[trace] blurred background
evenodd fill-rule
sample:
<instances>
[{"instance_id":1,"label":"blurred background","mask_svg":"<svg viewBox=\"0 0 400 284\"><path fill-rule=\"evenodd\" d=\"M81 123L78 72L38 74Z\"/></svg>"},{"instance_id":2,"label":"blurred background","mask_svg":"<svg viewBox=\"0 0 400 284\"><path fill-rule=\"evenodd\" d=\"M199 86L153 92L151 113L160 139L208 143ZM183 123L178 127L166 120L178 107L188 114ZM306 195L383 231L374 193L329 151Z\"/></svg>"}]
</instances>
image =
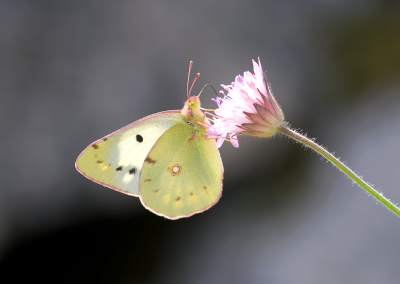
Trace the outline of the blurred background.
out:
<instances>
[{"instance_id":1,"label":"blurred background","mask_svg":"<svg viewBox=\"0 0 400 284\"><path fill-rule=\"evenodd\" d=\"M400 220L320 157L283 137L268 139L243 138L238 149L226 142L220 150L225 169L224 188L221 200L210 210L186 219L171 222L144 209L139 200L98 185L81 176L73 167L77 156L91 142L149 114L170 109L181 109L185 100L188 62L194 60L193 72L202 74L194 89L196 95L207 82L220 91L220 84L230 84L237 75L252 69L251 59L260 57L275 96L292 126L303 131L333 152L389 198L400 203L400 2L384 0L347 1L343 0L193 1L176 0L108 1L45 1L1 0L0 5L0 181L0 273L3 283L20 283L24 281L48 283L342 283L398 283L400 276ZM203 107L216 108L213 91L208 87L202 94Z\"/></svg>"}]
</instances>

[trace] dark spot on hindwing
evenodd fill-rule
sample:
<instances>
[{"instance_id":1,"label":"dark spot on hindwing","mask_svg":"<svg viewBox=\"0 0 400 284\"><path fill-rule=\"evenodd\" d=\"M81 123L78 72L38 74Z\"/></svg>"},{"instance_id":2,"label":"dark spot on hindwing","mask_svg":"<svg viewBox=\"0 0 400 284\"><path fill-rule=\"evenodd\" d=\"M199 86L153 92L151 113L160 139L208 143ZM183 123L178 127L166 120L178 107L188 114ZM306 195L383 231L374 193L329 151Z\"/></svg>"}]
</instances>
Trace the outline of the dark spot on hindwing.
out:
<instances>
[{"instance_id":1,"label":"dark spot on hindwing","mask_svg":"<svg viewBox=\"0 0 400 284\"><path fill-rule=\"evenodd\" d=\"M107 138L103 138L103 141L107 141L108 139Z\"/></svg>"},{"instance_id":2,"label":"dark spot on hindwing","mask_svg":"<svg viewBox=\"0 0 400 284\"><path fill-rule=\"evenodd\" d=\"M178 197L177 196L176 201L178 201L182 198L180 197Z\"/></svg>"},{"instance_id":3,"label":"dark spot on hindwing","mask_svg":"<svg viewBox=\"0 0 400 284\"><path fill-rule=\"evenodd\" d=\"M96 163L101 164L105 163L103 162L105 161L99 160L97 161L96 162Z\"/></svg>"},{"instance_id":4,"label":"dark spot on hindwing","mask_svg":"<svg viewBox=\"0 0 400 284\"><path fill-rule=\"evenodd\" d=\"M145 179L144 182L151 182L153 180L149 179Z\"/></svg>"},{"instance_id":5,"label":"dark spot on hindwing","mask_svg":"<svg viewBox=\"0 0 400 284\"><path fill-rule=\"evenodd\" d=\"M148 156L145 160L145 162L149 163L150 164L155 164L156 162L157 161L153 160L149 157Z\"/></svg>"},{"instance_id":6,"label":"dark spot on hindwing","mask_svg":"<svg viewBox=\"0 0 400 284\"><path fill-rule=\"evenodd\" d=\"M207 187L205 186L202 187L205 189L207 189Z\"/></svg>"},{"instance_id":7,"label":"dark spot on hindwing","mask_svg":"<svg viewBox=\"0 0 400 284\"><path fill-rule=\"evenodd\" d=\"M160 190L158 188L157 190L153 190L154 193L156 193Z\"/></svg>"},{"instance_id":8,"label":"dark spot on hindwing","mask_svg":"<svg viewBox=\"0 0 400 284\"><path fill-rule=\"evenodd\" d=\"M190 196L193 196L195 194L192 192L190 192Z\"/></svg>"},{"instance_id":9,"label":"dark spot on hindwing","mask_svg":"<svg viewBox=\"0 0 400 284\"><path fill-rule=\"evenodd\" d=\"M122 166L118 166L120 167L116 168L116 171L122 171Z\"/></svg>"},{"instance_id":10,"label":"dark spot on hindwing","mask_svg":"<svg viewBox=\"0 0 400 284\"><path fill-rule=\"evenodd\" d=\"M92 144L91 146L95 149L98 149L100 147L96 144Z\"/></svg>"},{"instance_id":11,"label":"dark spot on hindwing","mask_svg":"<svg viewBox=\"0 0 400 284\"><path fill-rule=\"evenodd\" d=\"M143 143L143 137L142 136L138 134L137 136L136 134L136 138L137 142L141 143L142 141Z\"/></svg>"},{"instance_id":12,"label":"dark spot on hindwing","mask_svg":"<svg viewBox=\"0 0 400 284\"><path fill-rule=\"evenodd\" d=\"M135 174L137 170L134 166L133 168L129 170L130 175L131 174Z\"/></svg>"}]
</instances>

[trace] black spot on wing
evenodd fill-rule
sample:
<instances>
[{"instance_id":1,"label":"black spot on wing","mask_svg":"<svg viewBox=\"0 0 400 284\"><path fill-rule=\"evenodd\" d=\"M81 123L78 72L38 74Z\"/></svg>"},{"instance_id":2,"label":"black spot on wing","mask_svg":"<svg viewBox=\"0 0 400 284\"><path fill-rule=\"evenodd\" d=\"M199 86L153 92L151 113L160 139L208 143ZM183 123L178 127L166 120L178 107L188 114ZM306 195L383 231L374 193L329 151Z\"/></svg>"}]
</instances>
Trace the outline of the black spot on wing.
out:
<instances>
[{"instance_id":1,"label":"black spot on wing","mask_svg":"<svg viewBox=\"0 0 400 284\"><path fill-rule=\"evenodd\" d=\"M136 138L137 142L141 143L142 141L143 143L143 137L142 136L138 134L137 136L136 134Z\"/></svg>"},{"instance_id":2,"label":"black spot on wing","mask_svg":"<svg viewBox=\"0 0 400 284\"><path fill-rule=\"evenodd\" d=\"M116 168L116 171L122 171L122 166L118 166L120 167Z\"/></svg>"},{"instance_id":3,"label":"black spot on wing","mask_svg":"<svg viewBox=\"0 0 400 284\"><path fill-rule=\"evenodd\" d=\"M135 174L137 170L134 166L133 168L129 170L129 174Z\"/></svg>"},{"instance_id":4,"label":"black spot on wing","mask_svg":"<svg viewBox=\"0 0 400 284\"><path fill-rule=\"evenodd\" d=\"M96 144L92 144L91 146L95 149L98 149L100 147Z\"/></svg>"}]
</instances>

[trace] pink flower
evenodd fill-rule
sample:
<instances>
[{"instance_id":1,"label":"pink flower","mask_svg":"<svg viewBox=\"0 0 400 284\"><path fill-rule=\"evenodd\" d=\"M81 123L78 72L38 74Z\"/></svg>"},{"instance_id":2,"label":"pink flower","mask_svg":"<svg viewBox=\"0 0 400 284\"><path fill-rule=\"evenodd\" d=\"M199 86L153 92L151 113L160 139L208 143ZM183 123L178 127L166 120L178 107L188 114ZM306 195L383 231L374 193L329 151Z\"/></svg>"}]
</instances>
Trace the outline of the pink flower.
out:
<instances>
[{"instance_id":1,"label":"pink flower","mask_svg":"<svg viewBox=\"0 0 400 284\"><path fill-rule=\"evenodd\" d=\"M207 135L217 139L217 146L220 147L225 139L229 135L231 143L235 147L240 147L236 135L241 135L263 137L269 137L274 135L282 124L284 117L283 113L280 107L277 103L268 86L261 65L260 59L258 57L258 64L253 60L254 75L248 71L244 72L243 76L240 75L236 76L235 81L230 85L220 85L228 92L226 96L223 91L219 91L224 94L224 98L218 97L212 100L218 104L218 108L215 111L216 117L212 119L213 124L207 128Z\"/></svg>"}]
</instances>

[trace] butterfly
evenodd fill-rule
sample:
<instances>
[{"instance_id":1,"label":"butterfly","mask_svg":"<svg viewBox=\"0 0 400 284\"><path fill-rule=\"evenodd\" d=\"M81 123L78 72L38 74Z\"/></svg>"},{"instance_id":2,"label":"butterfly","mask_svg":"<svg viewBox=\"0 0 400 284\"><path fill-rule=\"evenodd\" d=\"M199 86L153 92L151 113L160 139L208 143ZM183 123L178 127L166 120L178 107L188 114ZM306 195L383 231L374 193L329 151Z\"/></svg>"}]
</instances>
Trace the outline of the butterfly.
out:
<instances>
[{"instance_id":1,"label":"butterfly","mask_svg":"<svg viewBox=\"0 0 400 284\"><path fill-rule=\"evenodd\" d=\"M206 127L208 120L202 111L199 96L189 96L192 88L200 73L198 73L189 90L190 71L193 64L191 60L189 67L187 90L187 99L182 110L173 110L160 112L147 116L128 125L90 144L78 157L75 164L76 169L87 178L102 185L126 194L139 197L144 207L154 213L169 219L177 219L205 211L217 203L221 196L222 192L223 166L215 139L209 139L206 135Z\"/></svg>"}]
</instances>

